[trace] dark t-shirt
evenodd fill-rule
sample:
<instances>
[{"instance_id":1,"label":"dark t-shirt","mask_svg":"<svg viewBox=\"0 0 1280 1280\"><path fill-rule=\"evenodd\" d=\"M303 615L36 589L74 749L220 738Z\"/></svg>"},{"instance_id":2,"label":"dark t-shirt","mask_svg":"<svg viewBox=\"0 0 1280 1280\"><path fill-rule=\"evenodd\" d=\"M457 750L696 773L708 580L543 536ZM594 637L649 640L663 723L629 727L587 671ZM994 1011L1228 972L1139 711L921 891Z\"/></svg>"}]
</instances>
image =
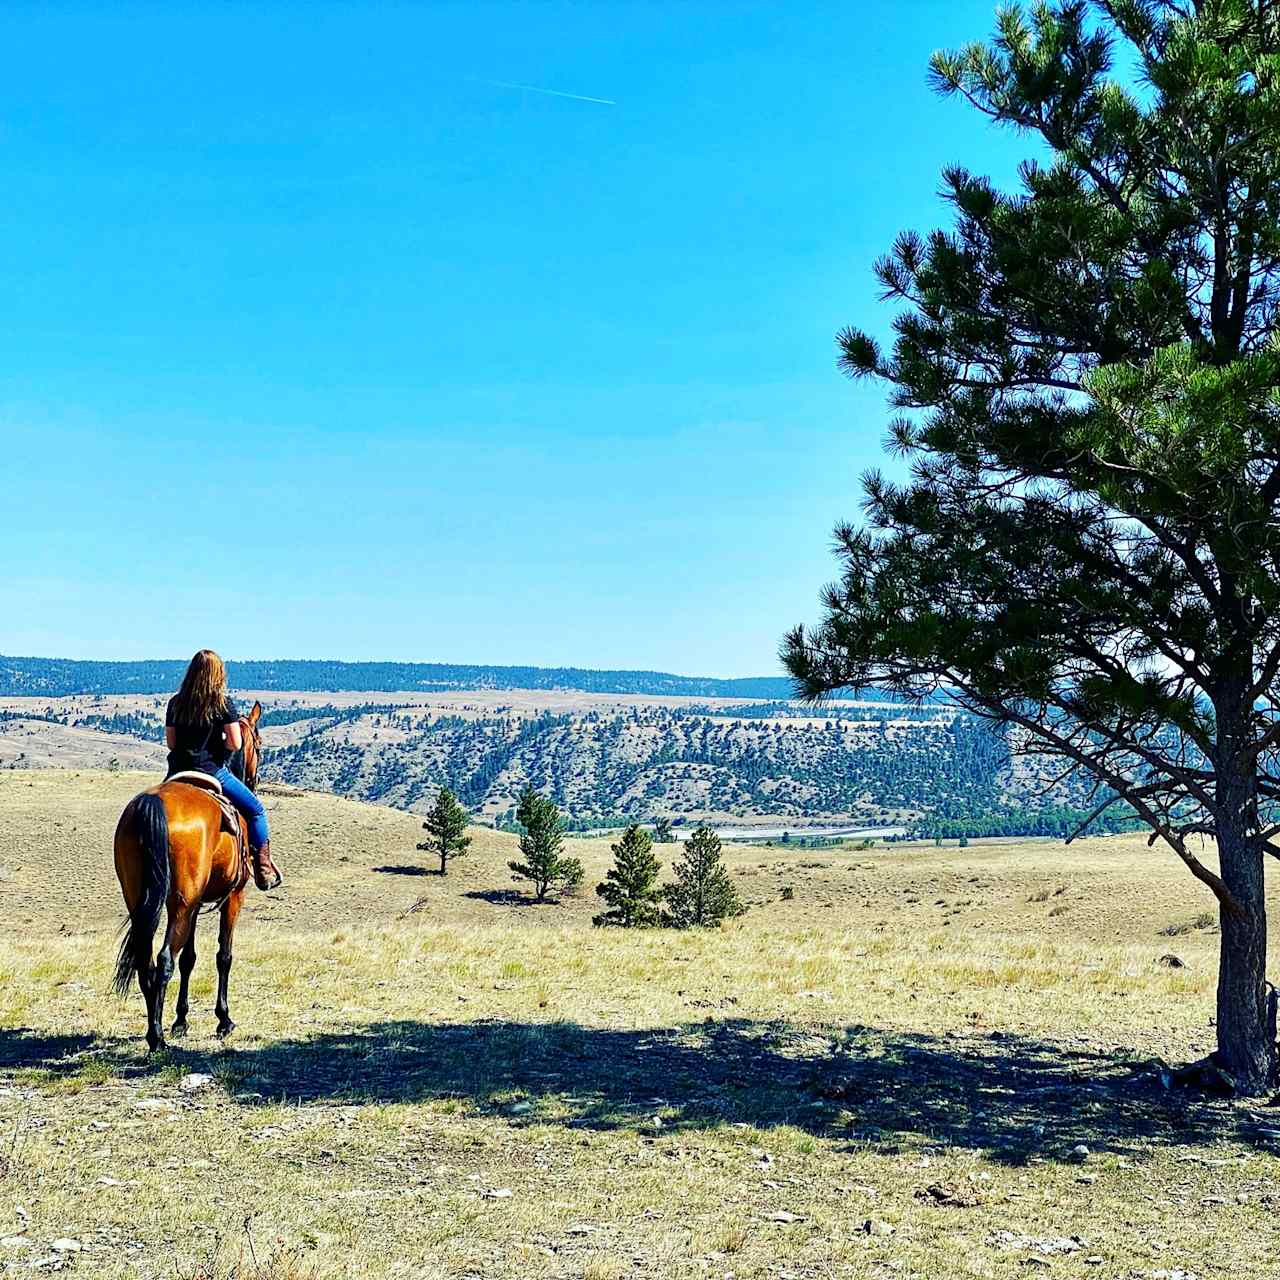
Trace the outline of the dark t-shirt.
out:
<instances>
[{"instance_id":1,"label":"dark t-shirt","mask_svg":"<svg viewBox=\"0 0 1280 1280\"><path fill-rule=\"evenodd\" d=\"M239 714L233 702L229 697L222 712L214 721L197 724L176 722L174 715L174 698L169 701L166 712L166 725L175 729L175 745L168 755L168 775L181 771L192 770L211 774L227 762L231 754L223 738L223 727L238 720Z\"/></svg>"}]
</instances>

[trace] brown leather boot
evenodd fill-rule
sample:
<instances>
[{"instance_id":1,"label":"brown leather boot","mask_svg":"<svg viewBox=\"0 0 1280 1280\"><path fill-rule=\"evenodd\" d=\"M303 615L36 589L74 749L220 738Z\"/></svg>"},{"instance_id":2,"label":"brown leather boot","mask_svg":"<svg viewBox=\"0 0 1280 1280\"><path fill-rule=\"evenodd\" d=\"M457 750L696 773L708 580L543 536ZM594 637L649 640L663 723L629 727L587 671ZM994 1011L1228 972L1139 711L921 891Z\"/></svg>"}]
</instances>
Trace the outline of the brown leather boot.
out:
<instances>
[{"instance_id":1,"label":"brown leather boot","mask_svg":"<svg viewBox=\"0 0 1280 1280\"><path fill-rule=\"evenodd\" d=\"M270 851L270 845L269 841L259 848L252 850L255 883L259 889L266 891L279 887L282 882L282 875L272 859Z\"/></svg>"}]
</instances>

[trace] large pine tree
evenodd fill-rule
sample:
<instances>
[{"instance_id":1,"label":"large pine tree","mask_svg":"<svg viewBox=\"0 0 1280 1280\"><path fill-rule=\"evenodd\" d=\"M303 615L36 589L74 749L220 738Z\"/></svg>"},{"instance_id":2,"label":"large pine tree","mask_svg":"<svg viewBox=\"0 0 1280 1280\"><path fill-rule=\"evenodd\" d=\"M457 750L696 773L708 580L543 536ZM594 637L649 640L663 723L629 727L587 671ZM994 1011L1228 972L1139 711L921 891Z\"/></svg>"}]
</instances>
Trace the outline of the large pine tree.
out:
<instances>
[{"instance_id":1,"label":"large pine tree","mask_svg":"<svg viewBox=\"0 0 1280 1280\"><path fill-rule=\"evenodd\" d=\"M827 591L822 624L787 637L785 660L807 694L867 684L918 693L943 688L961 704L1010 728L1016 741L1059 757L1096 778L1099 808L1123 799L1218 899L1221 922L1216 1061L1248 1095L1276 1081L1275 1008L1266 979L1265 857L1280 853L1280 689L1280 339L1280 5L1264 0L1059 0L1000 11L995 39L932 59L934 85L1043 145L1045 157L1024 163L1019 190L1006 191L958 166L943 175L955 225L926 235L903 234L876 269L886 297L899 305L891 351L854 329L840 335L843 367L853 376L884 379L900 414L890 429L891 448L912 463L908 482L867 478L864 523L837 531L843 578ZM1216 843L1217 869L1199 855L1201 837Z\"/></svg>"}]
</instances>

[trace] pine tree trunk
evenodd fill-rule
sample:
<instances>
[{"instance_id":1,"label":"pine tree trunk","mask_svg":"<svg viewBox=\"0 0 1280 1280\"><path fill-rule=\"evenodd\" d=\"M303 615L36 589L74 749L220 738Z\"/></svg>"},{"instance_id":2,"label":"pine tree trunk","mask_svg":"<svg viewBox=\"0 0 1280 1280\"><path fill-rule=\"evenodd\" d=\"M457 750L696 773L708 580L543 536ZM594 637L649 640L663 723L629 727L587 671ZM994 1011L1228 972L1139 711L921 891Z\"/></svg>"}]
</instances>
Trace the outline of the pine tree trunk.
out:
<instances>
[{"instance_id":1,"label":"pine tree trunk","mask_svg":"<svg viewBox=\"0 0 1280 1280\"><path fill-rule=\"evenodd\" d=\"M1240 1095L1260 1096L1276 1084L1276 1055L1274 1014L1266 978L1267 938L1263 856L1254 826L1256 788L1253 767L1241 765L1241 755L1223 750L1218 761L1218 796L1221 807L1218 826L1218 846L1221 877L1242 911L1240 915L1224 907L1220 910L1221 932L1217 1006L1217 1063L1233 1077Z\"/></svg>"},{"instance_id":2,"label":"pine tree trunk","mask_svg":"<svg viewBox=\"0 0 1280 1280\"><path fill-rule=\"evenodd\" d=\"M1242 918L1224 907L1221 912L1221 932L1217 1006L1217 1060L1231 1074L1241 1094L1253 1097L1266 1092L1274 1081L1275 1065L1274 1029L1266 980L1267 939L1261 851L1232 845L1220 837L1219 844L1222 874L1227 886L1244 909Z\"/></svg>"}]
</instances>

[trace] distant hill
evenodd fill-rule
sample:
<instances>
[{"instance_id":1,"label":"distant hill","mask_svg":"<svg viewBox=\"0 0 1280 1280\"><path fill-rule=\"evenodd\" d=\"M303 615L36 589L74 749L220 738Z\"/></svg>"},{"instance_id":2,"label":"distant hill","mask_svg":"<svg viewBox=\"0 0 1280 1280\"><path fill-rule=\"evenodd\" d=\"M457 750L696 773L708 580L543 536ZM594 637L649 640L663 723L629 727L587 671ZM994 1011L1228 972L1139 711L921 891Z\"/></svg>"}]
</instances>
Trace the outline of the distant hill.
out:
<instances>
[{"instance_id":1,"label":"distant hill","mask_svg":"<svg viewBox=\"0 0 1280 1280\"><path fill-rule=\"evenodd\" d=\"M282 659L229 662L229 677L234 688L270 691L334 692L446 691L478 689L569 690L603 694L684 696L707 698L787 699L793 695L793 685L787 677L771 676L725 679L643 671L602 671L576 668ZM157 694L175 689L187 664L178 658L119 662L0 656L0 696L67 696L87 694Z\"/></svg>"},{"instance_id":2,"label":"distant hill","mask_svg":"<svg viewBox=\"0 0 1280 1280\"><path fill-rule=\"evenodd\" d=\"M520 791L528 784L553 798L576 829L661 817L690 822L777 819L899 827L927 836L1066 834L1084 819L1093 799L1083 778L1059 776L1044 760L1012 752L1005 734L953 708L846 702L819 708L784 702L693 699L658 703L631 694L586 700L574 688L531 700L520 691L474 694L452 690L355 698L292 690L264 692L264 777L421 813L431 806L440 786L448 786L478 819L499 825L511 822ZM84 694L11 699L0 710L0 768L162 766L164 707L169 684L159 694ZM1116 807L1093 824L1104 831L1129 825L1132 816Z\"/></svg>"}]
</instances>

